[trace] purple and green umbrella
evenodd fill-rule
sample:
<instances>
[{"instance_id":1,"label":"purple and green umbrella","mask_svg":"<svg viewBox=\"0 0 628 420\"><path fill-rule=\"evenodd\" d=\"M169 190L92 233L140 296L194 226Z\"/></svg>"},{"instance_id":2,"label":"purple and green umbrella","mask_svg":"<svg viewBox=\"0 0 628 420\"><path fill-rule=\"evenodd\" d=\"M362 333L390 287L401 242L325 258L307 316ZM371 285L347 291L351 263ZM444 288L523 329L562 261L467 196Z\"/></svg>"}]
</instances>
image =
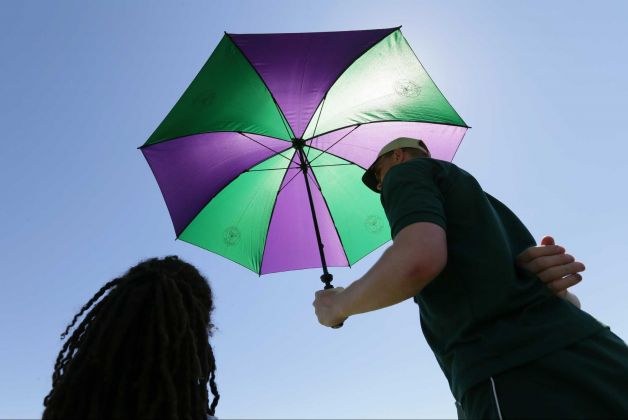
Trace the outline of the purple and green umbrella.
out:
<instances>
[{"instance_id":1,"label":"purple and green umbrella","mask_svg":"<svg viewBox=\"0 0 628 420\"><path fill-rule=\"evenodd\" d=\"M421 138L426 142L434 158L451 161L468 127L432 81L398 28L336 32L272 34L226 34L199 73L164 120L141 148L157 180L170 214L177 238L221 255L259 274L323 267L322 280L330 287L331 277L326 267L350 266L391 239L379 197L362 184L361 176L385 143L399 136Z\"/></svg>"}]
</instances>

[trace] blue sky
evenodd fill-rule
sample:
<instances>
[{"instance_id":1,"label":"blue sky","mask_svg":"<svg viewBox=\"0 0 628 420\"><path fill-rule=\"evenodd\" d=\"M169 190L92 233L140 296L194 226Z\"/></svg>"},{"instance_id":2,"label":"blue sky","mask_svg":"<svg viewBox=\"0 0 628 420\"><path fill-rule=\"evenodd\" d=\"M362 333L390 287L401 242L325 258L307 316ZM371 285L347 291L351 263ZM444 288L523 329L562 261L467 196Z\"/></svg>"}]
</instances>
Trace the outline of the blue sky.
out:
<instances>
[{"instance_id":1,"label":"blue sky","mask_svg":"<svg viewBox=\"0 0 628 420\"><path fill-rule=\"evenodd\" d=\"M628 87L627 3L619 1L574 2L322 1L37 2L5 1L0 4L0 125L2 129L0 251L3 269L0 298L0 418L32 418L41 415L43 397L49 391L53 362L60 347L59 334L77 310L102 284L146 257L176 254L198 266L208 276L216 294L216 323L219 328L214 338L221 398L218 417L313 418L443 418L456 416L451 395L419 328L418 308L411 302L348 320L341 331L318 326L311 305L320 274L317 269L259 277L222 258L176 240L160 191L137 147L152 133L206 60L226 30L234 33L319 31L379 28L403 25L403 33L441 90L471 128L454 161L475 175L485 189L513 208L537 238L550 233L588 267L583 282L574 289L588 311L626 340L628 321L623 308L628 290L625 273L628 202L625 127ZM346 285L364 273L381 253L381 249L350 269L334 269L335 285Z\"/></svg>"}]
</instances>

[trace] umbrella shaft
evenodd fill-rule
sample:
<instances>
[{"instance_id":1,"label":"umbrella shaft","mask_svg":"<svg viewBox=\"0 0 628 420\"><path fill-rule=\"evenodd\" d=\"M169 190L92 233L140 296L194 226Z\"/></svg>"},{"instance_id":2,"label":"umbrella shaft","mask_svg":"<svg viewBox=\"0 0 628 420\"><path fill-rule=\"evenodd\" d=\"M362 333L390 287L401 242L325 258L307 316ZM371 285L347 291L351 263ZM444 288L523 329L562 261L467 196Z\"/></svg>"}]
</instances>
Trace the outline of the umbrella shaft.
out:
<instances>
[{"instance_id":1,"label":"umbrella shaft","mask_svg":"<svg viewBox=\"0 0 628 420\"><path fill-rule=\"evenodd\" d=\"M307 158L303 152L302 146L297 148L299 154L306 185L306 189L308 194L309 202L313 220L321 261L324 274L321 276L321 280L326 284L325 288L333 287L331 284L332 275L328 273L326 261L323 248L324 248L321 237L312 196L307 172L310 168L308 164Z\"/></svg>"}]
</instances>

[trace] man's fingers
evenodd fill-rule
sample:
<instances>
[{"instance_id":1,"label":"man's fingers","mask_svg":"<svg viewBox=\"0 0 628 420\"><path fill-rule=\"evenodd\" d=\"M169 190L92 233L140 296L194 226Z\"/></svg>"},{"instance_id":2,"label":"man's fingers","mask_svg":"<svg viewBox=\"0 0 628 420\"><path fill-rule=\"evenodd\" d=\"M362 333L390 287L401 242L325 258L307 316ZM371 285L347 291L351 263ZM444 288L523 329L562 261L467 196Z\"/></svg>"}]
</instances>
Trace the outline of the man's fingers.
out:
<instances>
[{"instance_id":1,"label":"man's fingers","mask_svg":"<svg viewBox=\"0 0 628 420\"><path fill-rule=\"evenodd\" d=\"M331 327L338 326L347 318L339 319L339 309L337 303L337 297L335 297L345 289L341 287L331 289L315 291L315 298L313 304L316 316L320 324L321 324L327 327Z\"/></svg>"},{"instance_id":2,"label":"man's fingers","mask_svg":"<svg viewBox=\"0 0 628 420\"><path fill-rule=\"evenodd\" d=\"M320 290L319 290L315 292L315 297L318 298L323 296L336 294L344 290L344 288L342 287L338 287L330 289Z\"/></svg>"},{"instance_id":3,"label":"man's fingers","mask_svg":"<svg viewBox=\"0 0 628 420\"><path fill-rule=\"evenodd\" d=\"M582 280L582 276L579 274L572 274L558 280L554 280L546 285L553 291L558 294L563 293L569 288L577 284Z\"/></svg>"},{"instance_id":4,"label":"man's fingers","mask_svg":"<svg viewBox=\"0 0 628 420\"><path fill-rule=\"evenodd\" d=\"M333 295L337 294L341 292L346 289L343 287L335 287L332 289L318 290L314 295L314 302L312 302L312 306L318 310L319 306L328 304L328 298Z\"/></svg>"},{"instance_id":5,"label":"man's fingers","mask_svg":"<svg viewBox=\"0 0 628 420\"><path fill-rule=\"evenodd\" d=\"M565 265L574 262L575 258L569 254L556 254L547 256L539 257L523 265L522 269L523 268L533 273L540 273L552 267Z\"/></svg>"},{"instance_id":6,"label":"man's fingers","mask_svg":"<svg viewBox=\"0 0 628 420\"><path fill-rule=\"evenodd\" d=\"M561 246L555 245L549 245L545 246L540 246L532 247L527 249L517 256L517 264L525 264L537 258L545 256L560 254L564 253L565 249Z\"/></svg>"},{"instance_id":7,"label":"man's fingers","mask_svg":"<svg viewBox=\"0 0 628 420\"><path fill-rule=\"evenodd\" d=\"M585 265L579 262L571 262L563 265L551 267L537 274L537 275L544 283L548 283L559 280L566 276L579 273L580 272L585 271Z\"/></svg>"}]
</instances>

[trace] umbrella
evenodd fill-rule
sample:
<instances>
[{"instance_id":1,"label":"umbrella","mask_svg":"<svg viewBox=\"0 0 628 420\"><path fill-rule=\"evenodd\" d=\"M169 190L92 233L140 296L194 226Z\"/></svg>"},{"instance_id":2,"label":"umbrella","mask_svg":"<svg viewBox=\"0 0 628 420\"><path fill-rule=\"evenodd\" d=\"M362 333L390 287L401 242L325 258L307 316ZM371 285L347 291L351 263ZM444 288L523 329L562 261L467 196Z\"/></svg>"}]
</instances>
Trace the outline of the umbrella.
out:
<instances>
[{"instance_id":1,"label":"umbrella","mask_svg":"<svg viewBox=\"0 0 628 420\"><path fill-rule=\"evenodd\" d=\"M213 53L176 104L141 149L156 179L169 211L177 238L221 255L259 274L322 267L325 288L333 287L328 267L350 266L389 240L390 234L378 197L361 183L361 176L383 145L395 137L404 136L424 139L434 158L451 161L468 127L448 102L427 73L398 28L334 32L259 34L225 34Z\"/></svg>"}]
</instances>

